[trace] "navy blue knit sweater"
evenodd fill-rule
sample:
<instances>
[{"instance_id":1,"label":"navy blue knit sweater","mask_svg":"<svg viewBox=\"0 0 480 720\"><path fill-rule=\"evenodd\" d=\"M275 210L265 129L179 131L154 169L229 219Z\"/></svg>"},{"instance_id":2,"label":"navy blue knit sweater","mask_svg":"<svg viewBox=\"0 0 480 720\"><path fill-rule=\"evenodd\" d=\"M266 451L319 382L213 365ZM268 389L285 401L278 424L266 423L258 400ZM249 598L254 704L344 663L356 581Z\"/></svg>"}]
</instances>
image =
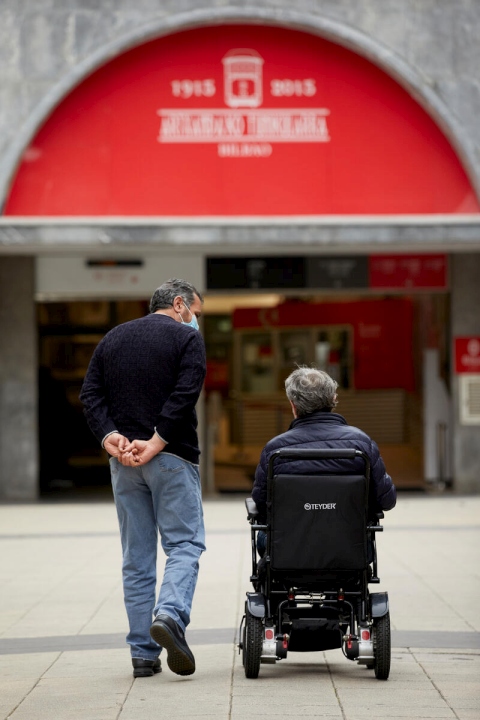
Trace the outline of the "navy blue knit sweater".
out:
<instances>
[{"instance_id":1,"label":"navy blue knit sweater","mask_svg":"<svg viewBox=\"0 0 480 720\"><path fill-rule=\"evenodd\" d=\"M90 362L80 395L89 427L100 442L109 433L115 430L130 439L148 440L156 430L158 435L169 443L164 450L193 463L198 463L199 455L195 406L202 388L206 372L205 346L201 333L165 315L153 313L145 317L122 324L109 331L97 346Z\"/></svg>"}]
</instances>

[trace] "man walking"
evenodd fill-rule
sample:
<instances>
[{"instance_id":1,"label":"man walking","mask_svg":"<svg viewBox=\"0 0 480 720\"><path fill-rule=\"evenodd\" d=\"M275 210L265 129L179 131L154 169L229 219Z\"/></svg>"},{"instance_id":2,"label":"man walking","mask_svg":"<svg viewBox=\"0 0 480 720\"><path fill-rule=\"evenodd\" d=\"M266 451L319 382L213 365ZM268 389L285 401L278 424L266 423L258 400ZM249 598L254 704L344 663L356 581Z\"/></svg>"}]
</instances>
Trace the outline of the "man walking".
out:
<instances>
[{"instance_id":1,"label":"man walking","mask_svg":"<svg viewBox=\"0 0 480 720\"><path fill-rule=\"evenodd\" d=\"M195 661L184 635L190 616L200 557L205 548L205 539L199 470L199 453L195 406L202 388L206 371L205 346L198 329L203 299L191 283L172 278L159 287L150 300L150 315L120 325L108 332L98 345L91 359L80 395L89 427L110 455L110 470L122 541L124 598L129 624L127 642L130 646L134 677L145 677L161 671L159 655L163 646L166 650L169 669L180 675L191 675L195 670ZM167 560L159 595L156 602L156 569L158 530Z\"/></svg>"}]
</instances>

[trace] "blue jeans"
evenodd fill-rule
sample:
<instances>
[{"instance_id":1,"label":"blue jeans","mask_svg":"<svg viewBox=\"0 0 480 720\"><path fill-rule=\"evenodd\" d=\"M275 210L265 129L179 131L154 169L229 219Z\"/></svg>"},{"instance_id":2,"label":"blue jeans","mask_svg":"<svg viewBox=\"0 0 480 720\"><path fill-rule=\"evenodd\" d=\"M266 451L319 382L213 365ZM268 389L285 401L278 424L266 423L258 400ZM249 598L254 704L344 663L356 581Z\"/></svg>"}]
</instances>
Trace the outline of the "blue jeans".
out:
<instances>
[{"instance_id":1,"label":"blue jeans","mask_svg":"<svg viewBox=\"0 0 480 720\"><path fill-rule=\"evenodd\" d=\"M199 559L205 548L205 536L199 471L197 466L163 451L142 467L125 467L114 458L109 459L114 496L119 521L123 554L123 578L124 598L130 629L127 639L132 657L153 660L158 657L161 647L151 638L149 630L154 616L161 613L170 616L184 630L189 623L191 607L198 574ZM158 598L156 604L156 571L158 531L167 560Z\"/></svg>"},{"instance_id":2,"label":"blue jeans","mask_svg":"<svg viewBox=\"0 0 480 720\"><path fill-rule=\"evenodd\" d=\"M257 534L256 545L257 543L257 551L261 559L264 555L266 551L266 541L267 537L265 531L258 531Z\"/></svg>"}]
</instances>

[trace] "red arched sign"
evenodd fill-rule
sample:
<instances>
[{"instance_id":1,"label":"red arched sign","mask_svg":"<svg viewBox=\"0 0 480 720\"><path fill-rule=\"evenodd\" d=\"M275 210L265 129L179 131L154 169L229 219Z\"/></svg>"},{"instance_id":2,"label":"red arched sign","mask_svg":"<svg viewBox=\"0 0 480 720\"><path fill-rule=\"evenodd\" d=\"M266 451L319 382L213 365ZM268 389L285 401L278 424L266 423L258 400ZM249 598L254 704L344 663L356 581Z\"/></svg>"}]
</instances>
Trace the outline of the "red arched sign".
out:
<instances>
[{"instance_id":1,"label":"red arched sign","mask_svg":"<svg viewBox=\"0 0 480 720\"><path fill-rule=\"evenodd\" d=\"M6 206L6 215L147 216L191 216L437 213L477 213L480 208L471 186L451 146L426 112L391 77L363 58L338 45L305 33L274 27L232 25L185 31L147 43L112 60L81 83L54 111L25 152Z\"/></svg>"}]
</instances>

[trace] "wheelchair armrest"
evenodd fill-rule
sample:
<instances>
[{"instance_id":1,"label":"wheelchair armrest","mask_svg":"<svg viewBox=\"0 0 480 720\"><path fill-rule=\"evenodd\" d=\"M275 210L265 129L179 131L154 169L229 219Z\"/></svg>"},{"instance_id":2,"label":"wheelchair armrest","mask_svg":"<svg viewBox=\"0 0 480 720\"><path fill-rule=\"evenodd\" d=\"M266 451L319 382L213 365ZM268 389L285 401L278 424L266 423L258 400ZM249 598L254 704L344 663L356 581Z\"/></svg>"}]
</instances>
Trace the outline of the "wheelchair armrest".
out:
<instances>
[{"instance_id":1,"label":"wheelchair armrest","mask_svg":"<svg viewBox=\"0 0 480 720\"><path fill-rule=\"evenodd\" d=\"M247 518L248 520L252 520L258 517L259 513L258 509L254 500L250 497L245 499L245 503L247 510Z\"/></svg>"},{"instance_id":2,"label":"wheelchair armrest","mask_svg":"<svg viewBox=\"0 0 480 720\"><path fill-rule=\"evenodd\" d=\"M367 525L368 530L371 533L379 532L383 532L383 527L379 521L385 517L383 511L379 511L375 513L373 518L372 516Z\"/></svg>"}]
</instances>

